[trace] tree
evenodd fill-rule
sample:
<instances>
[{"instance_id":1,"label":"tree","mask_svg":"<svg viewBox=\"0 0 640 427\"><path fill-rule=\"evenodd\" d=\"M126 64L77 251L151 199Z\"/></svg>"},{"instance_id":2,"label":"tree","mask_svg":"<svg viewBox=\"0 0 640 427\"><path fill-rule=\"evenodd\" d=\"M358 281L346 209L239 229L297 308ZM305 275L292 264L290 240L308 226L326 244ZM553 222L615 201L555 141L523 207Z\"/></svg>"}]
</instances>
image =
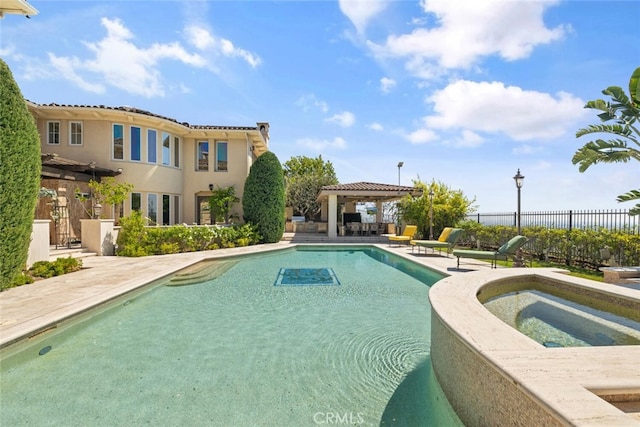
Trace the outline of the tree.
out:
<instances>
[{"instance_id":1,"label":"tree","mask_svg":"<svg viewBox=\"0 0 640 427\"><path fill-rule=\"evenodd\" d=\"M339 183L334 170L332 163L328 161L324 162L321 155L316 158L311 158L304 156L293 157L284 164L284 173L286 184L286 206L292 207L294 215L300 215L310 219L317 219L320 213L321 206L316 199L322 187L328 185L334 185Z\"/></svg>"},{"instance_id":2,"label":"tree","mask_svg":"<svg viewBox=\"0 0 640 427\"><path fill-rule=\"evenodd\" d=\"M0 59L0 146L0 290L8 287L22 272L26 265L36 205L38 198L41 169L40 154L41 156L40 138L33 118L7 64Z\"/></svg>"},{"instance_id":3,"label":"tree","mask_svg":"<svg viewBox=\"0 0 640 427\"><path fill-rule=\"evenodd\" d=\"M640 161L640 134L638 123L640 116L640 66L632 74L629 84L629 97L621 87L611 86L601 92L611 98L612 102L599 99L588 102L584 107L601 111L603 112L597 115L604 124L592 125L577 131L576 138L592 134L608 134L614 136L609 140L598 139L588 142L575 153L572 159L573 164L579 164L579 169L581 173L587 170L591 165L599 163L608 163L627 162L633 159ZM633 189L627 193L617 197L618 202L640 200L640 189ZM630 215L640 215L640 202L630 209Z\"/></svg>"},{"instance_id":4,"label":"tree","mask_svg":"<svg viewBox=\"0 0 640 427\"><path fill-rule=\"evenodd\" d=\"M252 166L244 185L243 206L243 213L244 221L255 226L262 239L261 243L274 243L280 241L284 233L285 219L285 197L283 169L276 155L271 152L266 152L259 157Z\"/></svg>"},{"instance_id":5,"label":"tree","mask_svg":"<svg viewBox=\"0 0 640 427\"><path fill-rule=\"evenodd\" d=\"M239 202L240 200L236 195L234 185L226 188L217 187L218 189L212 191L212 194L209 198L209 204L212 217L217 222L223 222L228 223L230 219L229 213L233 204Z\"/></svg>"},{"instance_id":6,"label":"tree","mask_svg":"<svg viewBox=\"0 0 640 427\"><path fill-rule=\"evenodd\" d=\"M466 197L461 190L452 190L446 184L433 180L430 184L422 183L419 178L413 181L413 186L423 191L420 197L405 196L398 204L399 214L404 222L417 225L419 233L425 238L429 236L430 232L429 218L431 205L430 191L433 190L433 236L438 236L444 228L454 226L469 214L475 212L475 198L471 200Z\"/></svg>"}]
</instances>

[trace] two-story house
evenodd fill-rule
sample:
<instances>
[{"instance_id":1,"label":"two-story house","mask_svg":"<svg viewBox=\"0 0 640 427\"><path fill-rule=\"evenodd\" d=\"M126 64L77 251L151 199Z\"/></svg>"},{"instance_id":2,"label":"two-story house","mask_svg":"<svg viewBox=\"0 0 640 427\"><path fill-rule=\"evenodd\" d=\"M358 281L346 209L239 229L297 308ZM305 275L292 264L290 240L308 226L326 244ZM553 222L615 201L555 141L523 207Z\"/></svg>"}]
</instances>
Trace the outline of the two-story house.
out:
<instances>
[{"instance_id":1,"label":"two-story house","mask_svg":"<svg viewBox=\"0 0 640 427\"><path fill-rule=\"evenodd\" d=\"M269 148L269 122L259 122L254 126L230 126L194 125L135 108L75 105L37 104L27 101L28 109L35 118L40 136L43 159L42 186L56 191L63 216L68 217L67 224L57 215L58 236L62 227L68 229L64 236L71 239L78 234L79 220L86 206L81 206L73 193L89 194L88 180L99 180L104 176L115 176L116 181L132 184L134 188L124 206L105 206L101 216L107 219L129 214L133 210L141 210L152 224L171 225L180 223L197 224L209 223L208 200L212 190L234 186L238 197L242 198L244 183L253 162ZM41 201L37 215L43 219L44 206L53 204ZM241 203L231 210L242 219Z\"/></svg>"}]
</instances>

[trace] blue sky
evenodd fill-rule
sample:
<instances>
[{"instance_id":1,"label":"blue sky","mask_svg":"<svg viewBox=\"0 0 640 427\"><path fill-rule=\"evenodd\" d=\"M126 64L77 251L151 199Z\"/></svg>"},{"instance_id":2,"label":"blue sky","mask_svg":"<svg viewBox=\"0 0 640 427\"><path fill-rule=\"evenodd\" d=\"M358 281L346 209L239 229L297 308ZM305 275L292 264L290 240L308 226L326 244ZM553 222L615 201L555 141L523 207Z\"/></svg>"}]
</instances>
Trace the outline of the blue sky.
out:
<instances>
[{"instance_id":1,"label":"blue sky","mask_svg":"<svg viewBox=\"0 0 640 427\"><path fill-rule=\"evenodd\" d=\"M411 185L415 179L440 181L476 200L479 212L515 211L517 192L512 178L519 167L525 178L522 194L522 210L631 208L615 201L616 196L638 186L640 170L638 162L593 166L583 174L570 162L574 152L590 139L574 137L577 129L598 121L595 112L583 108L586 101L602 97L601 91L612 84L628 89L629 76L640 63L640 1L354 1L31 1L40 14L29 19L11 14L0 20L0 55L8 64L26 99L38 103L131 106L193 124L253 126L258 120L271 122L271 149L283 163L294 156L322 157L333 163L341 184L362 181L395 184ZM398 174L397 162L405 162Z\"/></svg>"}]
</instances>

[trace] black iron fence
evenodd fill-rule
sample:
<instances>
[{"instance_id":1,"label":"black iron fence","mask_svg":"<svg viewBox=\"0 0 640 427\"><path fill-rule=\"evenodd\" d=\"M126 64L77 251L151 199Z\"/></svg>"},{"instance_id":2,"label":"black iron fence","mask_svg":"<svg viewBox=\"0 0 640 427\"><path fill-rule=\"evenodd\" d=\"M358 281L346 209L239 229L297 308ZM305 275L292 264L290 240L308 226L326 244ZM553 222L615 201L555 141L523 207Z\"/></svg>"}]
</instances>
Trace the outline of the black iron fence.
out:
<instances>
[{"instance_id":1,"label":"black iron fence","mask_svg":"<svg viewBox=\"0 0 640 427\"><path fill-rule=\"evenodd\" d=\"M629 210L621 209L617 210L576 210L520 212L521 227L543 227L553 229L564 229L568 230L579 229L598 229L602 228L612 231L618 231L633 234L640 234L640 216L629 216ZM480 213L468 215L466 219L478 222L480 224L490 226L498 225L507 226L517 226L517 212L504 212L502 213Z\"/></svg>"}]
</instances>

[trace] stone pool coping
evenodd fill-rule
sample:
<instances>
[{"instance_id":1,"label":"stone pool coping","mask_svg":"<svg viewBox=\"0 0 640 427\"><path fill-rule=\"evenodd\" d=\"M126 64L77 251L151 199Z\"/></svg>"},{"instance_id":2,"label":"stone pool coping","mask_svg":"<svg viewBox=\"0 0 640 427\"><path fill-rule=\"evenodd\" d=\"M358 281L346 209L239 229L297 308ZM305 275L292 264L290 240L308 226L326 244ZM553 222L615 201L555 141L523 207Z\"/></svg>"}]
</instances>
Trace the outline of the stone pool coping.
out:
<instances>
[{"instance_id":1,"label":"stone pool coping","mask_svg":"<svg viewBox=\"0 0 640 427\"><path fill-rule=\"evenodd\" d=\"M432 364L441 383L457 375L454 367L465 369L466 365L478 363L478 368L492 367L496 374L494 380L483 378L484 387L490 387L493 380L497 387L485 390L486 395L491 397L493 407L487 409L500 414L502 425L512 424L508 412L517 412L517 421L522 422L527 416L526 400L539 407L530 409L531 421L540 420L540 414L535 412L540 409L559 425L640 425L640 418L636 412L635 417L620 410L596 395L640 395L640 346L585 347L577 348L546 348L512 328L492 314L479 302L477 295L487 283L509 278L527 276L566 282L590 290L640 301L640 291L565 275L551 269L504 269L495 271L481 271L444 278L431 288L430 297L432 308ZM486 423L491 415L478 413L484 410L479 406L465 414L459 411L455 401L463 397L447 396L464 422L474 425ZM444 340L458 339L460 343L455 353L451 347L449 354L437 355L438 338ZM498 409L495 405L509 400L500 393L519 393L527 399L520 398L511 405L521 405ZM474 378L474 369L469 369L466 386L471 390L479 387ZM474 405L467 400L464 405Z\"/></svg>"}]
</instances>

